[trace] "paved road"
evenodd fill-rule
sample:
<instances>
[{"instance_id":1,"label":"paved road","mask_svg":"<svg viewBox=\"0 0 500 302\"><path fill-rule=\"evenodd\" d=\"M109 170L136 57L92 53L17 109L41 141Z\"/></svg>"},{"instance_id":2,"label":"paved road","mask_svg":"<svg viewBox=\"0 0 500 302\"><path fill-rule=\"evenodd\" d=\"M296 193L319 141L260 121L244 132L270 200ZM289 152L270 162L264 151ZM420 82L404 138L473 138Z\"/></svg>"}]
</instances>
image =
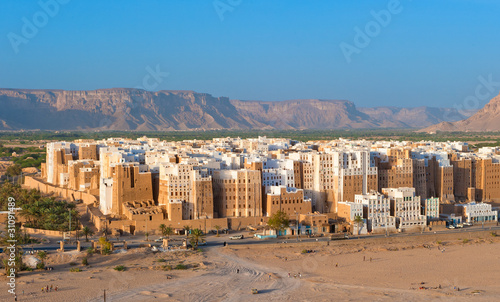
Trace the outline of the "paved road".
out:
<instances>
[{"instance_id":1,"label":"paved road","mask_svg":"<svg viewBox=\"0 0 500 302\"><path fill-rule=\"evenodd\" d=\"M247 231L243 232L236 232L229 234L220 235L220 237L211 234L207 236L207 247L222 246L225 241L230 245L241 245L264 244L289 243L297 242L297 238L287 239L270 239L260 240L249 237ZM485 226L484 228L480 225L474 225L476 226L462 228L441 230L433 232L413 233L402 233L390 234L389 237L400 237L423 236L434 234L466 233L482 231L500 231L500 226ZM59 244L51 243L52 244L38 245L23 245L23 248L28 251L46 250L51 251L59 249ZM153 240L147 242L143 240L139 240L135 238L132 240L127 240L125 236L123 239L127 241L128 248L137 248L141 245L147 243L157 247L161 246L161 243L154 242ZM329 236L324 237L310 238L300 238L299 242L322 242L329 241ZM378 235L370 235L350 236L349 240L376 238L380 238L387 237L383 234ZM245 238L240 240L230 240L229 236L241 234L245 236ZM179 244L186 237L180 236L175 236L174 239L175 244ZM71 251L76 249L76 245L65 245L65 250ZM85 250L91 246L91 244L84 242L81 246L81 250ZM117 244L118 249L122 244ZM0 252L4 251L0 247Z\"/></svg>"}]
</instances>

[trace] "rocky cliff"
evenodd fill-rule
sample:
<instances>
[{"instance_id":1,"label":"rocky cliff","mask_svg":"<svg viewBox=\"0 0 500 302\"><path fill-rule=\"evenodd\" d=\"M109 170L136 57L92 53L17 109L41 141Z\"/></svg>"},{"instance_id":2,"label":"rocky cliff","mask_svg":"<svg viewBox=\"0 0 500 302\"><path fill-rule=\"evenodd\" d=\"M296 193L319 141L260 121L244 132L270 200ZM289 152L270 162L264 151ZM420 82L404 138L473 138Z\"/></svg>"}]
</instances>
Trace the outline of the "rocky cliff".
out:
<instances>
[{"instance_id":1,"label":"rocky cliff","mask_svg":"<svg viewBox=\"0 0 500 302\"><path fill-rule=\"evenodd\" d=\"M477 132L496 131L500 131L500 93L499 95L490 100L491 101L481 109L467 119L454 122L445 121L421 130L426 132L445 131L468 131Z\"/></svg>"},{"instance_id":2,"label":"rocky cliff","mask_svg":"<svg viewBox=\"0 0 500 302\"><path fill-rule=\"evenodd\" d=\"M424 107L414 108L383 107L369 108L357 108L351 101L337 100L322 100L314 99L273 102L232 100L225 97L214 97L208 94L189 91L165 91L151 92L138 89L116 88L87 91L4 89L0 89L0 130L38 129L47 130L173 130L244 129L330 129L353 128L420 128L445 120L449 109ZM454 111L455 120L463 117Z\"/></svg>"}]
</instances>

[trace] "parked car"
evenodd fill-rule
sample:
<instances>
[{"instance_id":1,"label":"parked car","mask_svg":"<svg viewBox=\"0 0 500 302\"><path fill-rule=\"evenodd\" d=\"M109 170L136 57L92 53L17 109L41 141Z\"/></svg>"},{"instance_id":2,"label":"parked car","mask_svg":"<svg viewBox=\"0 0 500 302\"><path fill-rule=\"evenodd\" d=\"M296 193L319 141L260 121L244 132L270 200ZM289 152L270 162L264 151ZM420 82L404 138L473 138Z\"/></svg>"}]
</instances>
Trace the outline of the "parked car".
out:
<instances>
[{"instance_id":1,"label":"parked car","mask_svg":"<svg viewBox=\"0 0 500 302\"><path fill-rule=\"evenodd\" d=\"M206 246L207 244L207 242L206 241L202 241L198 243L198 246Z\"/></svg>"},{"instance_id":2,"label":"parked car","mask_svg":"<svg viewBox=\"0 0 500 302\"><path fill-rule=\"evenodd\" d=\"M459 228L463 228L464 226L464 224L457 224L457 226L455 227Z\"/></svg>"},{"instance_id":3,"label":"parked car","mask_svg":"<svg viewBox=\"0 0 500 302\"><path fill-rule=\"evenodd\" d=\"M449 225L448 228L451 229L455 229L455 226L451 225Z\"/></svg>"},{"instance_id":4,"label":"parked car","mask_svg":"<svg viewBox=\"0 0 500 302\"><path fill-rule=\"evenodd\" d=\"M163 239L165 238L161 237L157 239L156 238L155 242L163 242Z\"/></svg>"},{"instance_id":5,"label":"parked car","mask_svg":"<svg viewBox=\"0 0 500 302\"><path fill-rule=\"evenodd\" d=\"M242 235L235 235L228 237L232 240L237 240L242 239L245 237Z\"/></svg>"}]
</instances>

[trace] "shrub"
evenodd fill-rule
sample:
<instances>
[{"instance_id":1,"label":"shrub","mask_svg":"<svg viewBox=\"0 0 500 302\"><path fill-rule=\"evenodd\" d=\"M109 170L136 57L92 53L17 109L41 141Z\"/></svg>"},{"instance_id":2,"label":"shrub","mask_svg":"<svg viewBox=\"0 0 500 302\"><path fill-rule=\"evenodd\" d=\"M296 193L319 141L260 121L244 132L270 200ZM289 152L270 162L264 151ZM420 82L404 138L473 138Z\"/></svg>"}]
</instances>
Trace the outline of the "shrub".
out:
<instances>
[{"instance_id":1,"label":"shrub","mask_svg":"<svg viewBox=\"0 0 500 302\"><path fill-rule=\"evenodd\" d=\"M435 242L439 245L442 244L442 241L439 240Z\"/></svg>"},{"instance_id":2,"label":"shrub","mask_svg":"<svg viewBox=\"0 0 500 302\"><path fill-rule=\"evenodd\" d=\"M469 242L469 240L467 239L463 239L462 243L463 242L465 244Z\"/></svg>"},{"instance_id":3,"label":"shrub","mask_svg":"<svg viewBox=\"0 0 500 302\"><path fill-rule=\"evenodd\" d=\"M491 232L491 236L493 237L497 237L498 236L496 232Z\"/></svg>"},{"instance_id":4,"label":"shrub","mask_svg":"<svg viewBox=\"0 0 500 302\"><path fill-rule=\"evenodd\" d=\"M81 269L77 267L76 268L72 268L71 267L70 272L81 272Z\"/></svg>"},{"instance_id":5,"label":"shrub","mask_svg":"<svg viewBox=\"0 0 500 302\"><path fill-rule=\"evenodd\" d=\"M168 271L172 270L172 266L170 265L165 265L161 266L162 270L168 270Z\"/></svg>"},{"instance_id":6,"label":"shrub","mask_svg":"<svg viewBox=\"0 0 500 302\"><path fill-rule=\"evenodd\" d=\"M45 267L44 263L42 262L38 263L37 262L36 268L39 269L44 269Z\"/></svg>"},{"instance_id":7,"label":"shrub","mask_svg":"<svg viewBox=\"0 0 500 302\"><path fill-rule=\"evenodd\" d=\"M188 268L187 265L182 264L178 264L175 268L177 270L184 270Z\"/></svg>"},{"instance_id":8,"label":"shrub","mask_svg":"<svg viewBox=\"0 0 500 302\"><path fill-rule=\"evenodd\" d=\"M305 249L300 252L303 254L305 254L309 252Z\"/></svg>"},{"instance_id":9,"label":"shrub","mask_svg":"<svg viewBox=\"0 0 500 302\"><path fill-rule=\"evenodd\" d=\"M162 258L161 258L156 261L158 262L166 262L166 260Z\"/></svg>"},{"instance_id":10,"label":"shrub","mask_svg":"<svg viewBox=\"0 0 500 302\"><path fill-rule=\"evenodd\" d=\"M86 265L88 265L88 261L87 257L84 257L82 260L82 265L88 266Z\"/></svg>"},{"instance_id":11,"label":"shrub","mask_svg":"<svg viewBox=\"0 0 500 302\"><path fill-rule=\"evenodd\" d=\"M75 266L78 265L74 262L70 262L69 265L71 266Z\"/></svg>"},{"instance_id":12,"label":"shrub","mask_svg":"<svg viewBox=\"0 0 500 302\"><path fill-rule=\"evenodd\" d=\"M114 267L114 270L119 271L125 271L126 269L126 267L122 265L117 265L119 266Z\"/></svg>"},{"instance_id":13,"label":"shrub","mask_svg":"<svg viewBox=\"0 0 500 302\"><path fill-rule=\"evenodd\" d=\"M90 255L94 253L95 251L92 247L88 247L90 248L87 248L87 253Z\"/></svg>"}]
</instances>

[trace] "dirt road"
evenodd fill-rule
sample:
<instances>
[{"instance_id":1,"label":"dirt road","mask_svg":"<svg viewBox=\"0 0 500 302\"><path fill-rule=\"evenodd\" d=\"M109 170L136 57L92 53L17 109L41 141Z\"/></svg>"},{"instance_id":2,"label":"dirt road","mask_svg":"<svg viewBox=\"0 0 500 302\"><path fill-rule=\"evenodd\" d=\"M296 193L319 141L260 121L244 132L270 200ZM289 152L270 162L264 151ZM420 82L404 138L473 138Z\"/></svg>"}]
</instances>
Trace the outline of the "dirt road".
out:
<instances>
[{"instance_id":1,"label":"dirt road","mask_svg":"<svg viewBox=\"0 0 500 302\"><path fill-rule=\"evenodd\" d=\"M202 275L178 280L172 279L162 283L143 287L117 293L111 293L107 295L107 301L146 301L159 299L165 301L246 301L255 300L276 301L293 300L291 294L302 285L303 280L296 278L288 278L288 273L280 270L266 268L257 264L242 259L222 251L223 247L212 247L206 250L207 256L215 265L215 269ZM251 292L252 287L258 289L260 294L254 296ZM91 301L102 301L102 297Z\"/></svg>"}]
</instances>

